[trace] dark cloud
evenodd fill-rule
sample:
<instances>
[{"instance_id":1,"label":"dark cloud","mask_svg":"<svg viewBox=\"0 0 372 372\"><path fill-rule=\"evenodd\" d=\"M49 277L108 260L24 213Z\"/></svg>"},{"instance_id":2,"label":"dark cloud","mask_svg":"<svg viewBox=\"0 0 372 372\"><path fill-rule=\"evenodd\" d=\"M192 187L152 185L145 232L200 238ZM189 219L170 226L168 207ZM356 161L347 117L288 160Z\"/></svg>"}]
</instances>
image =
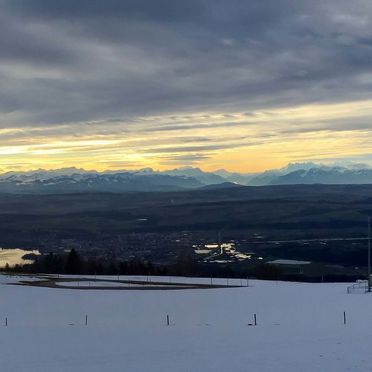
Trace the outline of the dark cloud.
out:
<instances>
[{"instance_id":1,"label":"dark cloud","mask_svg":"<svg viewBox=\"0 0 372 372\"><path fill-rule=\"evenodd\" d=\"M201 161L205 160L211 157L213 155L211 154L189 154L185 155L164 156L160 158L160 163L164 165L185 164L189 165L190 164L197 163Z\"/></svg>"},{"instance_id":2,"label":"dark cloud","mask_svg":"<svg viewBox=\"0 0 372 372\"><path fill-rule=\"evenodd\" d=\"M142 151L145 153L164 154L173 153L180 153L207 152L217 150L238 148L239 147L244 147L253 146L259 144L259 142L251 142L247 141L227 143L204 145L181 146L177 146L171 147L172 146L164 147L149 148Z\"/></svg>"},{"instance_id":3,"label":"dark cloud","mask_svg":"<svg viewBox=\"0 0 372 372\"><path fill-rule=\"evenodd\" d=\"M368 0L347 1L343 0L306 1L276 0L191 0L185 1L153 0L0 0L0 126L34 125L120 118L133 118L146 115L160 115L180 112L253 110L315 102L335 102L369 98L372 90L372 83L365 80L372 72L372 3ZM12 113L10 119L1 115Z\"/></svg>"},{"instance_id":4,"label":"dark cloud","mask_svg":"<svg viewBox=\"0 0 372 372\"><path fill-rule=\"evenodd\" d=\"M294 134L306 133L327 131L336 132L364 131L368 131L372 132L372 123L364 121L365 119L364 117L363 120L354 119L351 121L347 119L340 119L334 120L327 122L318 121L317 125L308 126L304 125L300 126L294 126L290 128L280 129L277 131L281 134Z\"/></svg>"},{"instance_id":5,"label":"dark cloud","mask_svg":"<svg viewBox=\"0 0 372 372\"><path fill-rule=\"evenodd\" d=\"M186 2L177 2L170 0L158 0L155 2L147 0L78 0L80 1L70 0L53 1L45 0L7 0L3 2L7 8L18 14L25 15L31 15L38 18L66 19L75 18L108 17L112 18L123 17L131 17L148 20L167 21L181 21L187 19L194 19L196 14L203 11L203 1L193 0L189 0Z\"/></svg>"}]
</instances>

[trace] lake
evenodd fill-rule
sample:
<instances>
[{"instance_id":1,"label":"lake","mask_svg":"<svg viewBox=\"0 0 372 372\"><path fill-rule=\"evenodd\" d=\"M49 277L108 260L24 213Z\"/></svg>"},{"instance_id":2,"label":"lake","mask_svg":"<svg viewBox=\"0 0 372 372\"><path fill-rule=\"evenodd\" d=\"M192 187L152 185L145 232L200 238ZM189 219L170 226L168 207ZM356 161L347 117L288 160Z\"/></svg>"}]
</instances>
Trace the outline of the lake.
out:
<instances>
[{"instance_id":1,"label":"lake","mask_svg":"<svg viewBox=\"0 0 372 372\"><path fill-rule=\"evenodd\" d=\"M18 264L29 264L33 263L33 259L28 259L22 258L26 255L32 254L36 255L40 255L40 252L37 250L26 250L18 248L12 249L6 249L0 248L0 268L5 268L6 264L8 263L10 267L12 267Z\"/></svg>"}]
</instances>

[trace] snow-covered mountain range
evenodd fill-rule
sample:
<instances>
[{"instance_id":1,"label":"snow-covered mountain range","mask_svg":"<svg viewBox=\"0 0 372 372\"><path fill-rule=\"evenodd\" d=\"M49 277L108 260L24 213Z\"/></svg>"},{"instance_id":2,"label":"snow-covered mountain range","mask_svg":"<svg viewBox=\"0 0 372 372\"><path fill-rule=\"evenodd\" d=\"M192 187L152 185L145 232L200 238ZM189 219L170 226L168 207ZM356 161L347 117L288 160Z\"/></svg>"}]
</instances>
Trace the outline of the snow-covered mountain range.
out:
<instances>
[{"instance_id":1,"label":"snow-covered mountain range","mask_svg":"<svg viewBox=\"0 0 372 372\"><path fill-rule=\"evenodd\" d=\"M194 189L212 185L219 185L223 187L228 187L234 184L249 186L284 185L297 184L372 184L372 169L369 165L359 164L341 166L337 165L332 166L307 162L305 163L292 163L283 168L257 173L244 174L231 172L221 169L214 172L205 172L198 168L185 167L164 171L155 171L149 168L132 171L127 170L98 172L75 168L66 168L54 170L37 170L25 172L9 172L0 174L0 192L19 193L58 193L91 192L171 191Z\"/></svg>"}]
</instances>

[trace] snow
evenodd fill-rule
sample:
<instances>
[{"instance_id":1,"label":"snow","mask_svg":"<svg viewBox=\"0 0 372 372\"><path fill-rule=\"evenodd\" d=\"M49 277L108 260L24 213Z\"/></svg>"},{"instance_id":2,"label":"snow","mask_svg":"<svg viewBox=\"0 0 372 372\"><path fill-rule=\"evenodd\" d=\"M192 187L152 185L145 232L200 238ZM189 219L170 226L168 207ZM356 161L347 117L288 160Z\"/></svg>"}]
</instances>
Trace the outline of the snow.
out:
<instances>
[{"instance_id":1,"label":"snow","mask_svg":"<svg viewBox=\"0 0 372 372\"><path fill-rule=\"evenodd\" d=\"M259 281L249 281L250 287L235 288L150 291L142 290L93 290L57 289L6 285L27 278L0 276L0 325L8 317L8 327L1 326L0 332L1 354L1 371L8 372L96 372L100 371L121 372L248 372L321 372L372 371L372 354L370 348L372 341L372 296L368 294L348 295L345 290L349 284L314 284ZM183 278L167 278L163 281L186 282ZM257 314L258 326L249 326L253 321L253 314ZM166 314L170 315L171 326L166 325ZM346 311L347 325L343 324L343 311ZM88 326L84 326L86 313L88 317ZM241 280L229 280L233 285ZM188 281L201 282L200 278ZM159 278L149 278L155 282Z\"/></svg>"}]
</instances>

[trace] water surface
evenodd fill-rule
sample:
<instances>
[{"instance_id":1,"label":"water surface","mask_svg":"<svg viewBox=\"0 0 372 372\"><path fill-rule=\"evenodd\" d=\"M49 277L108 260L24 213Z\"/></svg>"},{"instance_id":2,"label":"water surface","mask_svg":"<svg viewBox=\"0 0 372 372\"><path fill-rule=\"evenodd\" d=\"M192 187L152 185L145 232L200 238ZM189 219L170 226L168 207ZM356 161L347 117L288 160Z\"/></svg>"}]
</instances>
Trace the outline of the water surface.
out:
<instances>
[{"instance_id":1,"label":"water surface","mask_svg":"<svg viewBox=\"0 0 372 372\"><path fill-rule=\"evenodd\" d=\"M6 249L0 248L0 268L4 268L7 264L11 267L13 267L18 264L20 265L29 264L33 263L35 261L29 258L24 258L25 255L29 255L33 254L36 255L40 255L40 252L37 250L26 250L18 248L10 249Z\"/></svg>"}]
</instances>

